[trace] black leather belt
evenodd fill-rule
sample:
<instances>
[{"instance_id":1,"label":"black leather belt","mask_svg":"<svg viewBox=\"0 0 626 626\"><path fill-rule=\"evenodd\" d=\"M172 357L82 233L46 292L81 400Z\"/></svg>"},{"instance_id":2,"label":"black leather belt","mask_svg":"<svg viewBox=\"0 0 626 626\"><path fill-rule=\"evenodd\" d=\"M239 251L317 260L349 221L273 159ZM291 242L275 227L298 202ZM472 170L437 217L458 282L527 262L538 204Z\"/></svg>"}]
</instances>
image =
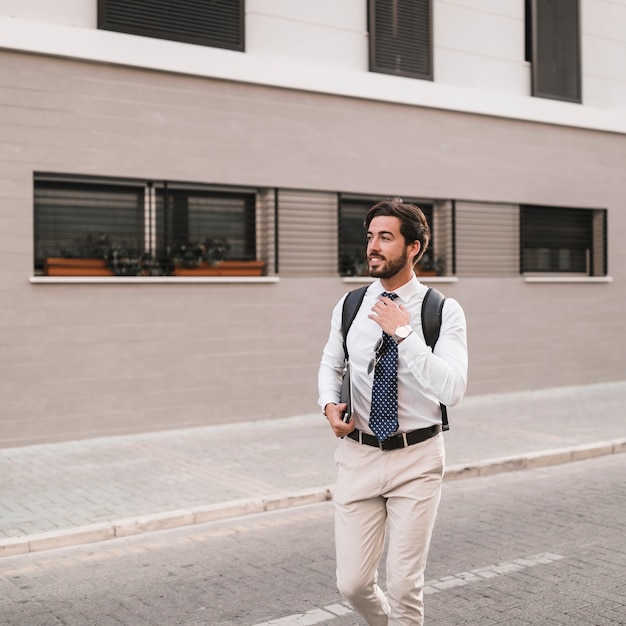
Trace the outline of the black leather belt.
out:
<instances>
[{"instance_id":1,"label":"black leather belt","mask_svg":"<svg viewBox=\"0 0 626 626\"><path fill-rule=\"evenodd\" d=\"M393 435L387 439L381 442L374 436L355 429L346 436L361 444L377 447L383 450L392 450L399 449L422 442L438 434L441 429L440 425L434 425L430 427L419 429L396 435Z\"/></svg>"}]
</instances>

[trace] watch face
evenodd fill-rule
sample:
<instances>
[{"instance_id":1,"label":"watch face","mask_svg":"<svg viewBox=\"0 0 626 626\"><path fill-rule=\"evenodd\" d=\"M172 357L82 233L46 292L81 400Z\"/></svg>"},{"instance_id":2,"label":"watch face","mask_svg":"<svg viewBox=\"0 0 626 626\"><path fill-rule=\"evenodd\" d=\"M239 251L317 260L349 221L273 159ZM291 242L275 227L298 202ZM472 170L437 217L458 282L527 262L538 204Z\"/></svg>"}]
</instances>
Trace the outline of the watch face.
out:
<instances>
[{"instance_id":1,"label":"watch face","mask_svg":"<svg viewBox=\"0 0 626 626\"><path fill-rule=\"evenodd\" d=\"M405 325L406 326L401 326L396 329L395 334L397 336L400 338L404 339L404 338L408 337L411 332L411 328L410 327Z\"/></svg>"}]
</instances>

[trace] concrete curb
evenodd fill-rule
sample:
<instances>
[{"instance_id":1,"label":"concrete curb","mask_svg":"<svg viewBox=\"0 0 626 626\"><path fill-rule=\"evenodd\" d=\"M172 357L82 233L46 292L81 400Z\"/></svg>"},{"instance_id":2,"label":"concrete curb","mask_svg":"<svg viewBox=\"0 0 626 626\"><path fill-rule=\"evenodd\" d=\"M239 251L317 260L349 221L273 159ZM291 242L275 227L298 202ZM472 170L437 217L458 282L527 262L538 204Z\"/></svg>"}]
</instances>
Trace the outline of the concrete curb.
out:
<instances>
[{"instance_id":1,"label":"concrete curb","mask_svg":"<svg viewBox=\"0 0 626 626\"><path fill-rule=\"evenodd\" d=\"M0 540L0 558L92 543L156 531L176 528L231 518L329 501L333 496L334 486L324 486L306 490L259 498L242 499L199 507L151 514L62 530L34 534ZM446 468L445 480L453 480L494 475L499 473L531 469L626 452L626 438L609 441L530 453L524 455L498 458L475 463L457 465Z\"/></svg>"},{"instance_id":2,"label":"concrete curb","mask_svg":"<svg viewBox=\"0 0 626 626\"><path fill-rule=\"evenodd\" d=\"M517 456L497 458L465 465L460 464L446 468L446 479L451 480L492 475L504 472L531 469L593 458L606 455L626 452L626 438L608 441L529 453Z\"/></svg>"},{"instance_id":3,"label":"concrete curb","mask_svg":"<svg viewBox=\"0 0 626 626\"><path fill-rule=\"evenodd\" d=\"M0 558L14 556L60 548L98 542L161 530L171 529L230 518L323 502L332 499L333 488L330 486L314 488L309 490L259 498L242 499L188 509L181 509L100 523L0 540Z\"/></svg>"}]
</instances>

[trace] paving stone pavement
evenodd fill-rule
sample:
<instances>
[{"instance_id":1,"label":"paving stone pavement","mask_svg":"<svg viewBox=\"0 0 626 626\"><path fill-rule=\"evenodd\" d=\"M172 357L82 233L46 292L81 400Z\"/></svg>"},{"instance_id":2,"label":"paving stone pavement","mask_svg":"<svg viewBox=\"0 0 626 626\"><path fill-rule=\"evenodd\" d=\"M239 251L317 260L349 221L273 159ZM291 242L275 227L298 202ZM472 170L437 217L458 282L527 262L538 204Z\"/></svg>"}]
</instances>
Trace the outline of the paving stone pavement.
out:
<instances>
[{"instance_id":1,"label":"paving stone pavement","mask_svg":"<svg viewBox=\"0 0 626 626\"><path fill-rule=\"evenodd\" d=\"M332 503L322 503L127 537L116 540L0 559L0 625L9 626L305 626L356 626L364 623L347 605L336 588ZM577 462L445 483L426 571L426 623L430 626L623 626L626 615L626 552L623 504L626 493L626 454L616 454ZM379 569L381 588L386 588L386 558Z\"/></svg>"},{"instance_id":2,"label":"paving stone pavement","mask_svg":"<svg viewBox=\"0 0 626 626\"><path fill-rule=\"evenodd\" d=\"M198 428L0 449L0 557L107 539L331 499L335 472L333 458L336 441L322 415L314 414L278 420L230 424ZM451 430L446 434L447 480L548 465L626 451L626 382L494 395L468 397L450 412Z\"/></svg>"}]
</instances>

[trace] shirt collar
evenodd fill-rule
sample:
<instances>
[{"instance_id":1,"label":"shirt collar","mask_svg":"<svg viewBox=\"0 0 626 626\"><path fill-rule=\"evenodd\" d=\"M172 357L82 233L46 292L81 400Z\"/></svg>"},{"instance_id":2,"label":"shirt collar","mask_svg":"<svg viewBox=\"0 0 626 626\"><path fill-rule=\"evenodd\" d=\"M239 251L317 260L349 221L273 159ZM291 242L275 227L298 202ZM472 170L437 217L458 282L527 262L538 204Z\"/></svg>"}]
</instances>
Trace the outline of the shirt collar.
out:
<instances>
[{"instance_id":1,"label":"shirt collar","mask_svg":"<svg viewBox=\"0 0 626 626\"><path fill-rule=\"evenodd\" d=\"M417 294L421 286L421 284L414 274L408 282L393 291L398 295L400 300L406 303L410 301L412 297ZM385 291L379 279L376 285L378 295L382 294Z\"/></svg>"}]
</instances>

